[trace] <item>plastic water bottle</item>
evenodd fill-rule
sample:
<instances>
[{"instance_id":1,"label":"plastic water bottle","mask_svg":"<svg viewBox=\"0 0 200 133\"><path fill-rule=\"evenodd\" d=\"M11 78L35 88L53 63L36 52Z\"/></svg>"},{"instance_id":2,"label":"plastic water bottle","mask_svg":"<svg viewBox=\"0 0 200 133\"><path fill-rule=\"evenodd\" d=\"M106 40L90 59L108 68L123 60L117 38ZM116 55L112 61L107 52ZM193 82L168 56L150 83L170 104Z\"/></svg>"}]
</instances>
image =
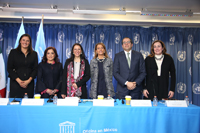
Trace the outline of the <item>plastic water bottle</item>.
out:
<instances>
[{"instance_id":1,"label":"plastic water bottle","mask_svg":"<svg viewBox=\"0 0 200 133\"><path fill-rule=\"evenodd\" d=\"M189 100L188 95L187 97L186 95L184 100L186 101L187 106L189 106Z\"/></svg>"},{"instance_id":2,"label":"plastic water bottle","mask_svg":"<svg viewBox=\"0 0 200 133\"><path fill-rule=\"evenodd\" d=\"M112 99L110 95L108 95L107 100L111 100Z\"/></svg>"},{"instance_id":3,"label":"plastic water bottle","mask_svg":"<svg viewBox=\"0 0 200 133\"><path fill-rule=\"evenodd\" d=\"M28 99L28 96L26 92L24 95L24 99Z\"/></svg>"},{"instance_id":4,"label":"plastic water bottle","mask_svg":"<svg viewBox=\"0 0 200 133\"><path fill-rule=\"evenodd\" d=\"M157 96L154 96L153 101L153 106L157 106L158 105L158 101Z\"/></svg>"},{"instance_id":5,"label":"plastic water bottle","mask_svg":"<svg viewBox=\"0 0 200 133\"><path fill-rule=\"evenodd\" d=\"M56 93L53 98L53 104L57 104L57 100L58 98Z\"/></svg>"}]
</instances>

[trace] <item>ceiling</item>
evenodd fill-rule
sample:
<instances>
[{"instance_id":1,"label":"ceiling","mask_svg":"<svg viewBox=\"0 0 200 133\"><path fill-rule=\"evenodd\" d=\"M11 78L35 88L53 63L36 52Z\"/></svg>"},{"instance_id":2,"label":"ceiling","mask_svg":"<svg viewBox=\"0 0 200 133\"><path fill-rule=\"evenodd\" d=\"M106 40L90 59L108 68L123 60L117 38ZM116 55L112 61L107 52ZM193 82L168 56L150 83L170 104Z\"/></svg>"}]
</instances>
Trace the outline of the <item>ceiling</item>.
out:
<instances>
[{"instance_id":1,"label":"ceiling","mask_svg":"<svg viewBox=\"0 0 200 133\"><path fill-rule=\"evenodd\" d=\"M29 22L33 23L35 22L39 23L42 17L42 14L44 15L44 23L59 23L82 24L96 24L129 25L152 26L190 26L200 27L200 0L35 0L31 1L25 0L0 0L0 7L2 7L9 3L10 8L32 8L51 9L52 5L56 5L58 10L57 14L34 13L30 13L8 12L2 11L0 8L0 22L21 22L22 15L24 17L24 23ZM138 11L143 11L141 10L150 11L154 11L177 12L182 12L191 11L195 14L191 17L181 17L147 16L141 16L139 12L138 13L132 12L127 12L126 15L115 15L109 14L99 15L75 14L71 11L79 6L79 10L115 10Z\"/></svg>"}]
</instances>

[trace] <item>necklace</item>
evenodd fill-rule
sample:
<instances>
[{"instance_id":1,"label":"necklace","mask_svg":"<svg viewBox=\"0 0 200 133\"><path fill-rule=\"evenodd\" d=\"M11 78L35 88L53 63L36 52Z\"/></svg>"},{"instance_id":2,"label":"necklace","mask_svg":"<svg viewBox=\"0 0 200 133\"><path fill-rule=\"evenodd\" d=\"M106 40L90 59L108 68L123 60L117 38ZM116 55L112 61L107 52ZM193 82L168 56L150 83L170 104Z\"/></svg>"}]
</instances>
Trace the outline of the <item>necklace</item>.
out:
<instances>
[{"instance_id":1,"label":"necklace","mask_svg":"<svg viewBox=\"0 0 200 133\"><path fill-rule=\"evenodd\" d=\"M105 55L103 59L99 59L98 56L96 59L98 60L96 61L103 62L105 59Z\"/></svg>"},{"instance_id":2,"label":"necklace","mask_svg":"<svg viewBox=\"0 0 200 133\"><path fill-rule=\"evenodd\" d=\"M154 56L156 60L161 60L164 56L163 54L160 58L156 58L156 56Z\"/></svg>"}]
</instances>

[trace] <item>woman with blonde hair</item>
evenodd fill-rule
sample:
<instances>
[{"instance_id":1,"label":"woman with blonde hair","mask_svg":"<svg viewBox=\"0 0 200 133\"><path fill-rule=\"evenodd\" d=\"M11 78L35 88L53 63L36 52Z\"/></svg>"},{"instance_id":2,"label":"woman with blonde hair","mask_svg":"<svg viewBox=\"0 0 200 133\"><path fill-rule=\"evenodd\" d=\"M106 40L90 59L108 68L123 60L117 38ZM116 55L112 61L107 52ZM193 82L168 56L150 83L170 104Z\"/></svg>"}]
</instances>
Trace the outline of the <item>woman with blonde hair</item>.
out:
<instances>
[{"instance_id":1,"label":"woman with blonde hair","mask_svg":"<svg viewBox=\"0 0 200 133\"><path fill-rule=\"evenodd\" d=\"M113 71L113 63L112 59L108 56L105 45L102 43L97 43L95 46L95 48L94 53L95 53L94 57L91 61L90 63L91 83L90 97L93 98L97 98L98 95L103 95L104 97L108 97L109 94L112 98L115 95L114 90L113 83L112 85Z\"/></svg>"}]
</instances>

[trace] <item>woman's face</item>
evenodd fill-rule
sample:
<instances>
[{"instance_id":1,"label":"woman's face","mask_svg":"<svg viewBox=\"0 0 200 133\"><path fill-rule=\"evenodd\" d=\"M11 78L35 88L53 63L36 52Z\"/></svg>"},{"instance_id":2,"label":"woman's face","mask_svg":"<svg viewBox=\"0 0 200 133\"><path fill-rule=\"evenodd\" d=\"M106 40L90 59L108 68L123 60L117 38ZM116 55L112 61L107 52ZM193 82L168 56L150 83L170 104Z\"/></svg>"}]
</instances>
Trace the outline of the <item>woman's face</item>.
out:
<instances>
[{"instance_id":1,"label":"woman's face","mask_svg":"<svg viewBox=\"0 0 200 133\"><path fill-rule=\"evenodd\" d=\"M79 45L75 45L73 49L73 53L75 57L80 57L80 56L82 52L81 47Z\"/></svg>"},{"instance_id":2,"label":"woman's face","mask_svg":"<svg viewBox=\"0 0 200 133\"><path fill-rule=\"evenodd\" d=\"M46 56L47 58L48 63L50 61L54 61L55 55L54 51L52 50L54 49L49 49L47 52Z\"/></svg>"},{"instance_id":3,"label":"woman's face","mask_svg":"<svg viewBox=\"0 0 200 133\"><path fill-rule=\"evenodd\" d=\"M154 42L154 51L155 55L161 55L164 48L162 46L160 42L156 42L155 44Z\"/></svg>"},{"instance_id":4,"label":"woman's face","mask_svg":"<svg viewBox=\"0 0 200 133\"><path fill-rule=\"evenodd\" d=\"M29 49L28 48L30 44L30 42L29 37L25 36L23 37L22 37L20 41L21 47L21 48L25 49Z\"/></svg>"},{"instance_id":5,"label":"woman's face","mask_svg":"<svg viewBox=\"0 0 200 133\"><path fill-rule=\"evenodd\" d=\"M97 44L97 48L96 53L99 55L104 55L105 51L104 47L100 44L98 46Z\"/></svg>"}]
</instances>

